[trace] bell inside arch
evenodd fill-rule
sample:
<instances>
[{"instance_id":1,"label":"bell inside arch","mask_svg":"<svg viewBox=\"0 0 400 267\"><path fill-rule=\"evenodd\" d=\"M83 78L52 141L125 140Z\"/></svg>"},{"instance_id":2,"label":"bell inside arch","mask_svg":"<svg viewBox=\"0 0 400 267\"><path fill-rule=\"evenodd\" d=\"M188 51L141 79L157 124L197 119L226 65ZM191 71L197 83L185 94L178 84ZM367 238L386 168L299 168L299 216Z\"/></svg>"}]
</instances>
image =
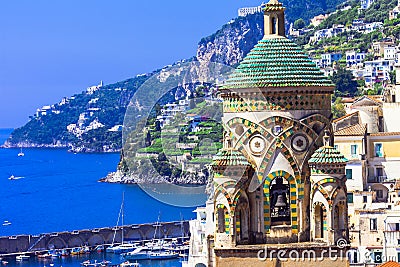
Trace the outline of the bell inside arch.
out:
<instances>
[{"instance_id":1,"label":"bell inside arch","mask_svg":"<svg viewBox=\"0 0 400 267\"><path fill-rule=\"evenodd\" d=\"M286 207L287 205L284 200L284 196L281 194L277 196L277 200L275 206L276 207L280 208L282 207Z\"/></svg>"}]
</instances>

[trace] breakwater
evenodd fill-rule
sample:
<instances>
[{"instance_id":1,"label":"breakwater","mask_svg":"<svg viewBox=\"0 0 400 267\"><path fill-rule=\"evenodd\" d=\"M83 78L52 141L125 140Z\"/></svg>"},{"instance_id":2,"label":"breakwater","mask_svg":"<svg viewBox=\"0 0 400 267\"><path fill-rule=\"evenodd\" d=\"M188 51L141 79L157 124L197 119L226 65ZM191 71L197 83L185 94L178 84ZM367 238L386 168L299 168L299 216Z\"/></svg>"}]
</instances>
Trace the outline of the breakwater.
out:
<instances>
[{"instance_id":1,"label":"breakwater","mask_svg":"<svg viewBox=\"0 0 400 267\"><path fill-rule=\"evenodd\" d=\"M189 225L188 221L176 221L174 222L168 222L141 224L124 225L124 226L89 229L61 232L48 233L36 235L21 235L0 237L0 256L27 252L44 251L51 249L57 249L78 247L85 246L93 247L99 245L110 245L113 243L121 243L123 238L127 241L139 241L150 240L154 238L162 238L166 239L170 238L189 237Z\"/></svg>"}]
</instances>

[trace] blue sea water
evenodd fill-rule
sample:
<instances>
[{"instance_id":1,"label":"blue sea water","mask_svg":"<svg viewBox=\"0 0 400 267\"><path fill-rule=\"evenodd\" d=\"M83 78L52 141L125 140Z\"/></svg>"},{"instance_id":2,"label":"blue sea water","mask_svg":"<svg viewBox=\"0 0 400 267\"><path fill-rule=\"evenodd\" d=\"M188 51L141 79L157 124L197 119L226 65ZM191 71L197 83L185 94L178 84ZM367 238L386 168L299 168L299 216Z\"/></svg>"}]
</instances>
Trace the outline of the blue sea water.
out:
<instances>
[{"instance_id":1,"label":"blue sea water","mask_svg":"<svg viewBox=\"0 0 400 267\"><path fill-rule=\"evenodd\" d=\"M77 154L69 153L64 149L47 149L27 148L23 150L25 156L18 158L19 149L8 149L0 148L0 222L10 221L12 225L0 226L0 236L46 233L58 231L96 228L99 227L114 226L117 220L123 191L125 198L125 209L124 216L125 224L132 224L152 222L157 221L157 217L161 214L161 221L176 221L194 218L193 207L179 207L168 205L153 198L136 185L99 183L98 180L116 169L120 154ZM196 198L198 204L206 200L205 194L198 194L193 196L189 195L181 197L190 199ZM10 133L11 129L0 129L0 143L4 142ZM8 180L11 175L22 178L16 180ZM171 198L179 198L180 196L173 194ZM63 266L78 266L73 264L71 265L64 263Z\"/></svg>"}]
</instances>

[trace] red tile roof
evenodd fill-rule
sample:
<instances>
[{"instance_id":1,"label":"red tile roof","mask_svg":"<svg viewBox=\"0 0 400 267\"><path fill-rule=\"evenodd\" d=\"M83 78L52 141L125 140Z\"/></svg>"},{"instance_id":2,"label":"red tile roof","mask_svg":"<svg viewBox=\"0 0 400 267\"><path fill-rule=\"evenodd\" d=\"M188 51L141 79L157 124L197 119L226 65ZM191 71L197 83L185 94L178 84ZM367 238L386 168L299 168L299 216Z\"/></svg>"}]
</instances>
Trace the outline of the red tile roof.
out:
<instances>
[{"instance_id":1,"label":"red tile roof","mask_svg":"<svg viewBox=\"0 0 400 267\"><path fill-rule=\"evenodd\" d=\"M400 264L397 262L391 261L389 261L383 264L377 266L379 267L400 267Z\"/></svg>"},{"instance_id":2,"label":"red tile roof","mask_svg":"<svg viewBox=\"0 0 400 267\"><path fill-rule=\"evenodd\" d=\"M334 133L335 136L362 136L365 134L366 130L366 125L358 124L344 128L341 129L335 132Z\"/></svg>"}]
</instances>

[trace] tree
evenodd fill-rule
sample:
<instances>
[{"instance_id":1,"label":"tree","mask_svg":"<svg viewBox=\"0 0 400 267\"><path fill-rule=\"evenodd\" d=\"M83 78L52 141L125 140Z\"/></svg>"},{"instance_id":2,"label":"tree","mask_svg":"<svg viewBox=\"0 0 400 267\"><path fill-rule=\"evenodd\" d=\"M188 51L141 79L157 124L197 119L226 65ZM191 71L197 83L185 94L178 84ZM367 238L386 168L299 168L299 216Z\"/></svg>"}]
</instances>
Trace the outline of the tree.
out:
<instances>
[{"instance_id":1,"label":"tree","mask_svg":"<svg viewBox=\"0 0 400 267\"><path fill-rule=\"evenodd\" d=\"M294 23L294 28L297 29L301 29L305 27L306 26L305 21L301 18L297 19Z\"/></svg>"},{"instance_id":2,"label":"tree","mask_svg":"<svg viewBox=\"0 0 400 267\"><path fill-rule=\"evenodd\" d=\"M343 68L339 68L333 75L332 77L332 81L335 85L335 95L338 96L348 96L352 97L356 95L357 91L357 87L358 85L356 81L354 79L352 72Z\"/></svg>"},{"instance_id":3,"label":"tree","mask_svg":"<svg viewBox=\"0 0 400 267\"><path fill-rule=\"evenodd\" d=\"M341 101L342 100L339 96L332 105L332 109L333 119L336 119L341 117L345 115L346 115L345 107L344 106Z\"/></svg>"}]
</instances>

